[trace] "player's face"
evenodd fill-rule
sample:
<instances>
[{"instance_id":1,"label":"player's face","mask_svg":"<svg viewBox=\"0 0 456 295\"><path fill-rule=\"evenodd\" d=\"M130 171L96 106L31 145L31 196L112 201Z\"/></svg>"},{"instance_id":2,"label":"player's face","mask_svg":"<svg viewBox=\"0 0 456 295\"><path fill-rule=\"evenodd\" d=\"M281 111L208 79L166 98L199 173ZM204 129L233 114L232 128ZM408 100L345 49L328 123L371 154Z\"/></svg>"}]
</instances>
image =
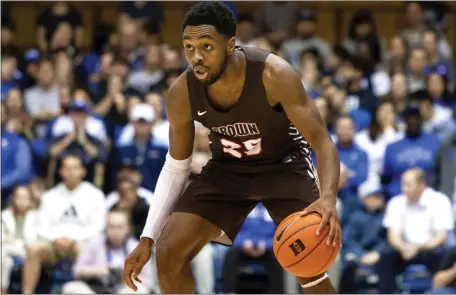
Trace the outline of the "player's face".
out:
<instances>
[{"instance_id":1,"label":"player's face","mask_svg":"<svg viewBox=\"0 0 456 295\"><path fill-rule=\"evenodd\" d=\"M184 31L183 36L183 42L186 58L192 70L196 77L201 83L209 85L215 83L225 71L229 58L234 50L235 38L228 39L223 35L218 33L214 27L210 25L202 25L198 26L187 26Z\"/></svg>"}]
</instances>

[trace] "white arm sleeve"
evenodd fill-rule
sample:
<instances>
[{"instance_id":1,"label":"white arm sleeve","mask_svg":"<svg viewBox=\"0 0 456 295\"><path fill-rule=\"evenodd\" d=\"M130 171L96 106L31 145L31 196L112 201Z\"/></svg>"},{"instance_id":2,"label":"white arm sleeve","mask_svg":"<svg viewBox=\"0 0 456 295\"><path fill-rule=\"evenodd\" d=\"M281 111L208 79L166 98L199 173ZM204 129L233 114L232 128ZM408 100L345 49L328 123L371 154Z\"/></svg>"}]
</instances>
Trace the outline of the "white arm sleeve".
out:
<instances>
[{"instance_id":1,"label":"white arm sleeve","mask_svg":"<svg viewBox=\"0 0 456 295\"><path fill-rule=\"evenodd\" d=\"M192 158L191 156L184 160L174 160L168 152L165 163L159 176L153 198L151 200L147 219L141 237L151 238L156 243L178 198L181 196L183 189L190 173L190 170Z\"/></svg>"}]
</instances>

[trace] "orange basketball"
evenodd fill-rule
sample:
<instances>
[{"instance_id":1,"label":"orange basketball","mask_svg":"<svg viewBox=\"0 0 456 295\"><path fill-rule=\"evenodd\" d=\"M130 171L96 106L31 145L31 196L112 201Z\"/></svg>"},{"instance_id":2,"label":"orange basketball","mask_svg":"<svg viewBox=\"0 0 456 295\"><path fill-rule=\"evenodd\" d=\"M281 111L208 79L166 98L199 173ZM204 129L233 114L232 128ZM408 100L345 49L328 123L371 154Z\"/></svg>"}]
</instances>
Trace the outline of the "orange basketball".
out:
<instances>
[{"instance_id":1,"label":"orange basketball","mask_svg":"<svg viewBox=\"0 0 456 295\"><path fill-rule=\"evenodd\" d=\"M312 277L325 272L331 267L338 253L339 247L339 243L334 247L331 245L327 245L327 240L329 232L329 226L328 224L318 238L316 232L321 221L321 215L314 213L300 218L300 212L292 214L282 221L275 232L273 246L275 255L282 267L292 274L299 277Z\"/></svg>"}]
</instances>

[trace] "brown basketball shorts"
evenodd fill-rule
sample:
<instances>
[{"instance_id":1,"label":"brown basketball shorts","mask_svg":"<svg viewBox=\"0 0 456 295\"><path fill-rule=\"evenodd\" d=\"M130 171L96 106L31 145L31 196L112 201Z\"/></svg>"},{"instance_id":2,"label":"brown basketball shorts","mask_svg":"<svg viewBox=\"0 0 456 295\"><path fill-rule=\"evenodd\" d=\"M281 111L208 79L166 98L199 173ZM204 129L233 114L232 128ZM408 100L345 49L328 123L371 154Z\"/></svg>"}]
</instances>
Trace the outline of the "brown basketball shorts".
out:
<instances>
[{"instance_id":1,"label":"brown basketball shorts","mask_svg":"<svg viewBox=\"0 0 456 295\"><path fill-rule=\"evenodd\" d=\"M227 245L231 245L250 211L261 201L276 225L291 214L304 209L319 198L319 190L315 180L304 169L282 169L282 171L251 176L219 171L206 172L199 175L193 180L181 197L176 205L174 212L180 212L191 213L204 218L221 229L224 234L214 241Z\"/></svg>"}]
</instances>

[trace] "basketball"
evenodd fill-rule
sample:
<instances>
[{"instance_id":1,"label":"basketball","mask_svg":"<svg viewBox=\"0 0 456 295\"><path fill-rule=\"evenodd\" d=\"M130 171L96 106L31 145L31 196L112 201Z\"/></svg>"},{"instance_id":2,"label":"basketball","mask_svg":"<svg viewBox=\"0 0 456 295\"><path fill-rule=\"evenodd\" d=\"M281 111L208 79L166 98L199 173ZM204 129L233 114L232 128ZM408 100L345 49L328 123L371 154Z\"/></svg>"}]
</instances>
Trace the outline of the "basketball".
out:
<instances>
[{"instance_id":1,"label":"basketball","mask_svg":"<svg viewBox=\"0 0 456 295\"><path fill-rule=\"evenodd\" d=\"M293 275L300 277L312 277L325 272L331 267L338 253L339 247L339 243L334 247L331 245L327 245L327 240L329 232L329 225L326 226L318 238L316 232L321 221L321 215L314 213L300 218L301 211L288 216L287 218L283 220L275 231L273 245L274 253L281 266Z\"/></svg>"}]
</instances>

